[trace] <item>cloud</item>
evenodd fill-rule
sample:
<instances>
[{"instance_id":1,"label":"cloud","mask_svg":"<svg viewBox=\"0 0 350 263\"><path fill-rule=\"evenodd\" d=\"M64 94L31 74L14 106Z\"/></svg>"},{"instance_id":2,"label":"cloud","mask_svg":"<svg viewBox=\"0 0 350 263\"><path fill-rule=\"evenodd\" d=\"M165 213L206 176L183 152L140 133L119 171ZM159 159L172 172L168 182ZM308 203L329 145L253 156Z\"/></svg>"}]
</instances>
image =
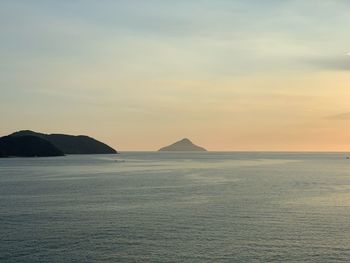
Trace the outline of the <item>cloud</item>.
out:
<instances>
[{"instance_id":1,"label":"cloud","mask_svg":"<svg viewBox=\"0 0 350 263\"><path fill-rule=\"evenodd\" d=\"M326 119L335 120L350 120L350 112L345 112L341 113L333 115L327 116Z\"/></svg>"},{"instance_id":2,"label":"cloud","mask_svg":"<svg viewBox=\"0 0 350 263\"><path fill-rule=\"evenodd\" d=\"M323 69L341 71L345 71L350 70L350 61L349 54L341 56L329 57L308 59L307 62L312 65L319 68Z\"/></svg>"}]
</instances>

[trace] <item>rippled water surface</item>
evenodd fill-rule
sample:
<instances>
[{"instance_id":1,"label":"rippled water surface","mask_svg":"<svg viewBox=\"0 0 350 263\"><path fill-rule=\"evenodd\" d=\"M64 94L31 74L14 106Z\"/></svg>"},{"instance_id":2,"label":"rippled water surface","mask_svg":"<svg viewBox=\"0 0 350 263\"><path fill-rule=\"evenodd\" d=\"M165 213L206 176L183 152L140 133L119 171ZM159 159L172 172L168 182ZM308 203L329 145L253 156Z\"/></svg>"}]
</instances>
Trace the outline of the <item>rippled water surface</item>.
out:
<instances>
[{"instance_id":1,"label":"rippled water surface","mask_svg":"<svg viewBox=\"0 0 350 263\"><path fill-rule=\"evenodd\" d=\"M0 262L308 262L350 262L350 162L343 153L144 153L139 152L110 155L71 156L53 158L28 158L0 159Z\"/></svg>"}]
</instances>

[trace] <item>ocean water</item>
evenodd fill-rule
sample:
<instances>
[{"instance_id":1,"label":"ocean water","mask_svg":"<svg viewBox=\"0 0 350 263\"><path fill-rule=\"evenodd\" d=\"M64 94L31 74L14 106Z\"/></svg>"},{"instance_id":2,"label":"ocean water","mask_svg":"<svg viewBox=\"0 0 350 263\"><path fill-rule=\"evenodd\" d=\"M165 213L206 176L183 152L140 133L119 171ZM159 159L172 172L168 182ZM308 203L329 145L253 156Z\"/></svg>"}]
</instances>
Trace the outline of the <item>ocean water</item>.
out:
<instances>
[{"instance_id":1,"label":"ocean water","mask_svg":"<svg viewBox=\"0 0 350 263\"><path fill-rule=\"evenodd\" d=\"M69 156L53 158L26 158L0 159L0 262L212 262L350 262L350 162L343 153L171 153L129 152L116 155Z\"/></svg>"}]
</instances>

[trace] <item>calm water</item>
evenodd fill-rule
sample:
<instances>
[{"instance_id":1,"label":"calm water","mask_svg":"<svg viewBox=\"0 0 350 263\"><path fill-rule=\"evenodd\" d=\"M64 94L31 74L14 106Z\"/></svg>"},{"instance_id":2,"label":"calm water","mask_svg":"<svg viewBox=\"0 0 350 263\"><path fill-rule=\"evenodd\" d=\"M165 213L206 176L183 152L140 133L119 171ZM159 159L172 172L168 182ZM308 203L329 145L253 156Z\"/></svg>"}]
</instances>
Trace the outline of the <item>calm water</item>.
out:
<instances>
[{"instance_id":1,"label":"calm water","mask_svg":"<svg viewBox=\"0 0 350 263\"><path fill-rule=\"evenodd\" d=\"M124 153L119 155L69 156L56 158L0 159L0 262L208 262L350 262L350 160L346 159L347 154L263 153Z\"/></svg>"}]
</instances>

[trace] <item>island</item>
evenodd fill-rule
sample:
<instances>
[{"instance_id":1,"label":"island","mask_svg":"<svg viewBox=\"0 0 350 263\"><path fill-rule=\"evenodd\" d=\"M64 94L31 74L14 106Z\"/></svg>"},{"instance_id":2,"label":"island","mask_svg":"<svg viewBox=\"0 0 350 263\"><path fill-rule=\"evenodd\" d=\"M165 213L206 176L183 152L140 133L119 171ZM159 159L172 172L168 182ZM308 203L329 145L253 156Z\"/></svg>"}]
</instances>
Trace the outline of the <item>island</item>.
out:
<instances>
[{"instance_id":1,"label":"island","mask_svg":"<svg viewBox=\"0 0 350 263\"><path fill-rule=\"evenodd\" d=\"M61 150L48 141L42 138L34 136L22 136L18 137L12 136L5 136L0 138L0 157L45 157L62 156L65 154Z\"/></svg>"},{"instance_id":2,"label":"island","mask_svg":"<svg viewBox=\"0 0 350 263\"><path fill-rule=\"evenodd\" d=\"M192 143L189 139L185 138L183 139L163 148L159 149L159 151L203 151L208 151L202 147L196 145Z\"/></svg>"},{"instance_id":3,"label":"island","mask_svg":"<svg viewBox=\"0 0 350 263\"><path fill-rule=\"evenodd\" d=\"M82 135L76 135L78 136L63 134L48 134L40 133L29 130L22 130L9 135L13 137L32 136L37 137L46 140L52 144L65 154L116 154L117 152L116 150L106 144L88 136Z\"/></svg>"}]
</instances>

